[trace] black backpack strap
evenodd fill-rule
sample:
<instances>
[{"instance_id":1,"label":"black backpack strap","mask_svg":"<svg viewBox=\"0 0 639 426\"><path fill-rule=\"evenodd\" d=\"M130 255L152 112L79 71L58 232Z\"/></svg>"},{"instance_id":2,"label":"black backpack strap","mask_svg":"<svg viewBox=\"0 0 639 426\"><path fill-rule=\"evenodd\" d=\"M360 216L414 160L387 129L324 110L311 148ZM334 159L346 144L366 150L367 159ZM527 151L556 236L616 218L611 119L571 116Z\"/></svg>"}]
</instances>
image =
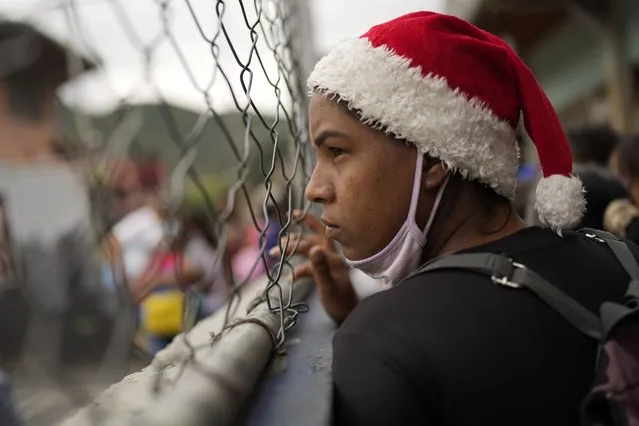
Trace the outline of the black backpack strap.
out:
<instances>
[{"instance_id":1,"label":"black backpack strap","mask_svg":"<svg viewBox=\"0 0 639 426\"><path fill-rule=\"evenodd\" d=\"M578 232L587 237L606 244L615 255L620 263L631 278L626 294L626 299L639 299L639 264L626 243L613 234L604 231L588 228L584 228Z\"/></svg>"},{"instance_id":2,"label":"black backpack strap","mask_svg":"<svg viewBox=\"0 0 639 426\"><path fill-rule=\"evenodd\" d=\"M605 302L601 305L600 312L603 334L606 339L615 326L630 315L635 315L639 310L639 264L626 243L615 235L604 231L586 228L579 232L587 237L606 244L611 250L630 277L630 281L625 296L626 305L612 302Z\"/></svg>"},{"instance_id":3,"label":"black backpack strap","mask_svg":"<svg viewBox=\"0 0 639 426\"><path fill-rule=\"evenodd\" d=\"M483 274L487 276L497 285L515 288L523 287L529 289L583 333L595 339L600 339L602 335L601 323L598 317L539 275L520 264L513 261L506 256L488 253L468 253L451 255L434 260L426 264L417 271L415 275L438 270L448 270L461 269Z\"/></svg>"}]
</instances>

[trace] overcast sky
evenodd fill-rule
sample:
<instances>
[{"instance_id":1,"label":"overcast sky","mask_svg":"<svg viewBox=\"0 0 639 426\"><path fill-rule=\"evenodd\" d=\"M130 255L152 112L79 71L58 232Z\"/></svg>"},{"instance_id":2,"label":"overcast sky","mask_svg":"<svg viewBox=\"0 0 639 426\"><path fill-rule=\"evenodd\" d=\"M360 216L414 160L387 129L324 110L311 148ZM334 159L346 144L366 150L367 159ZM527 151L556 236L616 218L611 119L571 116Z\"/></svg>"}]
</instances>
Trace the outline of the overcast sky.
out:
<instances>
[{"instance_id":1,"label":"overcast sky","mask_svg":"<svg viewBox=\"0 0 639 426\"><path fill-rule=\"evenodd\" d=\"M160 95L174 104L196 110L206 108L206 93L217 111L232 107L231 91L220 73L216 71L216 63L206 38L211 39L220 31L214 0L174 0L170 1L150 0L0 0L0 14L16 19L28 21L79 51L88 52L100 58L104 66L98 71L77 79L60 93L65 102L89 112L102 113L113 109L119 102L132 103L152 101ZM411 11L422 10L441 11L445 0L309 0L313 42L307 45L319 54L324 53L342 39L359 35L375 24ZM254 71L251 87L251 97L261 110L271 110L278 104L273 88L267 80L276 81L278 74L273 55L267 47L261 28L257 27L259 35L257 47L261 55L267 74L259 67L254 54L250 68ZM226 0L223 21L241 62L245 62L251 55L251 39L238 0ZM220 33L219 61L241 106L247 101L242 89L240 75L242 68L236 63L231 50ZM247 21L253 25L256 16L255 3L262 4L265 16L274 17L273 1L245 1ZM264 29L272 41L277 39L264 19ZM160 3L169 4L164 13ZM249 85L249 75L245 74L244 82ZM151 54L145 57L145 48Z\"/></svg>"}]
</instances>

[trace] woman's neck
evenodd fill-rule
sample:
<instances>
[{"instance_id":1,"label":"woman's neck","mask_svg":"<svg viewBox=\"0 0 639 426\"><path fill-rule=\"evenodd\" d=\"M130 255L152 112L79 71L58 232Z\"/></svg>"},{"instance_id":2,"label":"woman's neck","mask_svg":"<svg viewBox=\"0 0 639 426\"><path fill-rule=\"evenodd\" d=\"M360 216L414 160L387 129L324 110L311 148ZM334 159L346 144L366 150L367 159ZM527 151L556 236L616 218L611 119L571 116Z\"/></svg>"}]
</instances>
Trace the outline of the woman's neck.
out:
<instances>
[{"instance_id":1,"label":"woman's neck","mask_svg":"<svg viewBox=\"0 0 639 426\"><path fill-rule=\"evenodd\" d=\"M495 206L489 219L480 209L465 209L472 212L461 216L453 215L436 238L432 239L432 244L428 244L424 251L423 260L426 261L433 258L493 242L518 232L528 226L517 214L511 206L507 205Z\"/></svg>"}]
</instances>

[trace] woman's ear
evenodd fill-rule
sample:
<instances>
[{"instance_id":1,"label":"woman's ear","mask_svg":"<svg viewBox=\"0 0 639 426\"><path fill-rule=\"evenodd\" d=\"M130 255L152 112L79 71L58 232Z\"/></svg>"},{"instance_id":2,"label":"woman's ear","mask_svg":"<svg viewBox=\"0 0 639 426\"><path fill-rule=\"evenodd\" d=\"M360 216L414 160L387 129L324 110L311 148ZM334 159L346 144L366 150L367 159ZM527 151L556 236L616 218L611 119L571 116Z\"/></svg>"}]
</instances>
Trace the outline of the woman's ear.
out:
<instances>
[{"instance_id":1,"label":"woman's ear","mask_svg":"<svg viewBox=\"0 0 639 426\"><path fill-rule=\"evenodd\" d=\"M421 186L426 191L438 190L439 188L444 182L450 171L441 161L430 159L427 156L424 161Z\"/></svg>"}]
</instances>

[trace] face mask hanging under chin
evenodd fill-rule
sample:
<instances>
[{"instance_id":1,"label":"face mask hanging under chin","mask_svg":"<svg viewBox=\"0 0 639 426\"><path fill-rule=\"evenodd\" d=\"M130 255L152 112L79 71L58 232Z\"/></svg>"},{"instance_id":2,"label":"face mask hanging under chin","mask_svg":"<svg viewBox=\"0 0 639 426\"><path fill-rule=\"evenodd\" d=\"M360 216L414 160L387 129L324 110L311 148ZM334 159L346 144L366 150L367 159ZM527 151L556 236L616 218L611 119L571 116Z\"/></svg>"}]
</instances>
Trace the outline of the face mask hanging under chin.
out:
<instances>
[{"instance_id":1,"label":"face mask hanging under chin","mask_svg":"<svg viewBox=\"0 0 639 426\"><path fill-rule=\"evenodd\" d=\"M424 229L420 230L415 221L416 210L419 199L424 155L418 151L411 201L408 216L401 228L388 245L379 252L369 258L356 261L346 260L348 265L363 272L372 278L381 280L383 288L387 289L396 284L416 270L420 263L423 249L427 240L427 235L432 225L448 182L449 175L440 187L428 219Z\"/></svg>"}]
</instances>

